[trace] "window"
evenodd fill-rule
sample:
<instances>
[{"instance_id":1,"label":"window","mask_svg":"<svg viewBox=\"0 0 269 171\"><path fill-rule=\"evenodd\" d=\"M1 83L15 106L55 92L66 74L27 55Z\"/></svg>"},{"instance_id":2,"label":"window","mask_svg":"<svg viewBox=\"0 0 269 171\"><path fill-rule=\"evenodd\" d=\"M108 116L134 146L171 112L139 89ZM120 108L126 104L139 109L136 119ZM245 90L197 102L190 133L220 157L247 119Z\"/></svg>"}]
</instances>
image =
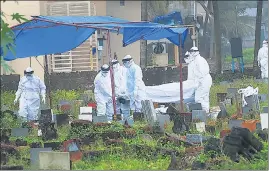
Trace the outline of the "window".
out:
<instances>
[{"instance_id":1,"label":"window","mask_svg":"<svg viewBox=\"0 0 269 171\"><path fill-rule=\"evenodd\" d=\"M125 0L120 0L120 6L125 6Z\"/></svg>"}]
</instances>

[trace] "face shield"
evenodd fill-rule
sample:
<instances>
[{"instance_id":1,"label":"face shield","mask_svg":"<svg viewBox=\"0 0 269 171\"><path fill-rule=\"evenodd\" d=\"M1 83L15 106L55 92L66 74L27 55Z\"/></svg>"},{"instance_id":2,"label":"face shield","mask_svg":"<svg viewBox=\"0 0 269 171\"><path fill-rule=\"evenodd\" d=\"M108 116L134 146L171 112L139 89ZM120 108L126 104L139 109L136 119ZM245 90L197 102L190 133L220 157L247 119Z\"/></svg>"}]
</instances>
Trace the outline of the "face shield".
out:
<instances>
[{"instance_id":1,"label":"face shield","mask_svg":"<svg viewBox=\"0 0 269 171\"><path fill-rule=\"evenodd\" d=\"M110 68L107 64L104 64L101 68L101 75L104 77L108 76L108 75Z\"/></svg>"},{"instance_id":2,"label":"face shield","mask_svg":"<svg viewBox=\"0 0 269 171\"><path fill-rule=\"evenodd\" d=\"M194 48L191 48L189 52L191 57L195 57L199 55L199 51L197 47L192 47Z\"/></svg>"},{"instance_id":3,"label":"face shield","mask_svg":"<svg viewBox=\"0 0 269 171\"><path fill-rule=\"evenodd\" d=\"M123 64L126 68L130 68L131 64L132 66L133 61L132 57L130 55L126 55L122 60Z\"/></svg>"},{"instance_id":4,"label":"face shield","mask_svg":"<svg viewBox=\"0 0 269 171\"><path fill-rule=\"evenodd\" d=\"M192 61L192 57L191 57L189 52L187 51L184 56L184 59L187 64L188 64Z\"/></svg>"}]
</instances>

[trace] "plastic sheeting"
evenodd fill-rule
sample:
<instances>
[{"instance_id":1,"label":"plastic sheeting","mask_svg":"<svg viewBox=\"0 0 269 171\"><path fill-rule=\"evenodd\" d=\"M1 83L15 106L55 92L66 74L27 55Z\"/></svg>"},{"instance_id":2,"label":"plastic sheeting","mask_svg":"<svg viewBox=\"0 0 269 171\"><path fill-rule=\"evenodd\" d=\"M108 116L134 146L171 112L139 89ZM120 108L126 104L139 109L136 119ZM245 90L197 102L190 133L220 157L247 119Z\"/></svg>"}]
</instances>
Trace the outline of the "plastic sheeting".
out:
<instances>
[{"instance_id":1,"label":"plastic sheeting","mask_svg":"<svg viewBox=\"0 0 269 171\"><path fill-rule=\"evenodd\" d=\"M147 22L130 22L127 20L105 16L34 16L32 20L18 25L12 28L16 36L14 42L16 46L14 49L16 53L14 56L10 51L4 56L4 60L9 61L13 60L17 58L22 58L59 53L64 53L77 47L85 41L98 29L109 30L112 32L123 34L123 45L126 46L140 39L149 40L157 40L166 38L176 45L179 45L179 34L183 34L181 42L183 46L188 30L187 28L172 28L168 26L160 24Z\"/></svg>"},{"instance_id":2,"label":"plastic sheeting","mask_svg":"<svg viewBox=\"0 0 269 171\"><path fill-rule=\"evenodd\" d=\"M155 23L157 23L169 25L173 25L177 24L182 25L183 23L182 17L180 12L175 11L173 12L172 12L166 15L160 16L155 17L153 21Z\"/></svg>"},{"instance_id":3,"label":"plastic sheeting","mask_svg":"<svg viewBox=\"0 0 269 171\"><path fill-rule=\"evenodd\" d=\"M156 86L146 86L146 90L147 96L148 99L158 103L178 103L180 100L180 83L176 82L177 83L172 83L164 84ZM194 95L196 87L195 86L194 82L190 80L185 80L187 81L183 81L183 96L184 100L187 99L192 99Z\"/></svg>"}]
</instances>

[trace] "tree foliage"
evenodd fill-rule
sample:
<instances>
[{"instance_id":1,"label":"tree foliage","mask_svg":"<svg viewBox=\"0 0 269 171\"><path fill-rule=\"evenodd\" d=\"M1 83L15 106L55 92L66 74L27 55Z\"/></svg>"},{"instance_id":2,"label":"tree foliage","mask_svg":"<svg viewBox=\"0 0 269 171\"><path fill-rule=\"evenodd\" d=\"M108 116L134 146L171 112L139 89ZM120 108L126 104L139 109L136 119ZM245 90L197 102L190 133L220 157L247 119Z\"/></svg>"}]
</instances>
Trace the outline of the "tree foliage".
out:
<instances>
[{"instance_id":1,"label":"tree foliage","mask_svg":"<svg viewBox=\"0 0 269 171\"><path fill-rule=\"evenodd\" d=\"M14 73L14 70L4 61L3 56L5 56L9 51L15 54L14 48L15 46L14 42L15 36L14 32L12 30L7 22L7 18L5 17L10 16L7 14L5 14L2 10L1 12L1 66L5 72L9 72ZM12 20L16 20L18 23L22 23L24 21L28 21L24 16L19 14L20 13L14 13L10 15L12 17ZM3 2L5 2L4 0Z\"/></svg>"}]
</instances>

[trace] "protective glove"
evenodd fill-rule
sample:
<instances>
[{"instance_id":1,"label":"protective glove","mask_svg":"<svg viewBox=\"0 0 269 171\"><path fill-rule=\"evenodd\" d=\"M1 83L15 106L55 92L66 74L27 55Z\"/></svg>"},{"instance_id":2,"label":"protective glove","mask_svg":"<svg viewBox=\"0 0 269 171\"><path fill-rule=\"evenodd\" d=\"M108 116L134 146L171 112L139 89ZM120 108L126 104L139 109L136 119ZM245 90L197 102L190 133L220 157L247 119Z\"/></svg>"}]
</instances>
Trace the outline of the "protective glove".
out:
<instances>
[{"instance_id":1,"label":"protective glove","mask_svg":"<svg viewBox=\"0 0 269 171\"><path fill-rule=\"evenodd\" d=\"M42 97L42 101L45 105L46 101L46 96L44 94Z\"/></svg>"},{"instance_id":2,"label":"protective glove","mask_svg":"<svg viewBox=\"0 0 269 171\"><path fill-rule=\"evenodd\" d=\"M18 100L17 96L14 101L14 106L17 102Z\"/></svg>"}]
</instances>

